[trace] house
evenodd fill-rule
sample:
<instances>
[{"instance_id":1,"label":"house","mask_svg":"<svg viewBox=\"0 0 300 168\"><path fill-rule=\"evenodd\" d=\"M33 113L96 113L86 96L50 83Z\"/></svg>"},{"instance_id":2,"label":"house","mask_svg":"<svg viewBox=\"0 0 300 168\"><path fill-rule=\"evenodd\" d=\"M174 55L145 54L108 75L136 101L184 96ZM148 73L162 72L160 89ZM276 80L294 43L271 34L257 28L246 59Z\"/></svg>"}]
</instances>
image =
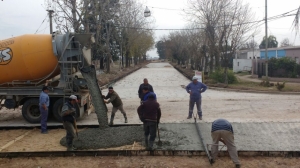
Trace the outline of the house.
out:
<instances>
[{"instance_id":1,"label":"house","mask_svg":"<svg viewBox=\"0 0 300 168\"><path fill-rule=\"evenodd\" d=\"M261 49L259 50L243 50L237 51L235 59L233 61L233 72L246 71L252 71L252 74L257 74L260 72L261 74L265 74L265 61L266 63L265 54L265 49ZM299 64L300 62L300 46L294 46L290 47L270 48L268 48L268 59L273 58L281 58L286 57L290 58L294 60Z\"/></svg>"}]
</instances>

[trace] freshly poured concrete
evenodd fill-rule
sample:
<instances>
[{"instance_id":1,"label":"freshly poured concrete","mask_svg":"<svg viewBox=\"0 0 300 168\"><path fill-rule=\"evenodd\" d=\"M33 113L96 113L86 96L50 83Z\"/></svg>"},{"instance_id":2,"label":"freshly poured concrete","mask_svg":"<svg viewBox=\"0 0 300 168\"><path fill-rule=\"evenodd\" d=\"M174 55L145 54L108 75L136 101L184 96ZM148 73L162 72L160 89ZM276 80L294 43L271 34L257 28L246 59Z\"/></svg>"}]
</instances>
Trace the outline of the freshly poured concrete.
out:
<instances>
[{"instance_id":1,"label":"freshly poured concrete","mask_svg":"<svg viewBox=\"0 0 300 168\"><path fill-rule=\"evenodd\" d=\"M235 143L238 151L300 151L300 146L299 142L300 136L300 123L232 123L234 133ZM114 127L103 130L92 128L84 130L79 133L79 141L75 140L75 146L81 149L94 149L114 147L118 147L124 145L129 145L139 141L144 146L144 136L142 126L124 126L122 127ZM203 146L198 134L194 123L172 123L167 124L159 124L161 140L163 145L161 147L157 146L158 136L156 139L156 143L155 148L158 150L197 150L204 151ZM211 134L211 123L198 122L204 141L205 146L212 143ZM61 141L62 145L65 145L65 137ZM221 141L219 145L223 145ZM226 148L222 149L226 151Z\"/></svg>"}]
</instances>

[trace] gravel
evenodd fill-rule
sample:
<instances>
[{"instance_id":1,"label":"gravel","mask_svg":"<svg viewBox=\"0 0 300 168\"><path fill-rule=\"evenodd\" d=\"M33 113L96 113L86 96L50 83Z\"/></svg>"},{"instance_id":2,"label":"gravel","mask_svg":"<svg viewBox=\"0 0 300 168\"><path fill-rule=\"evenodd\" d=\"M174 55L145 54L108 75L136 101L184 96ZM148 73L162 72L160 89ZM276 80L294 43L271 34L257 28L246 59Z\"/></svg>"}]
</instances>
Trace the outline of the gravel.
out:
<instances>
[{"instance_id":1,"label":"gravel","mask_svg":"<svg viewBox=\"0 0 300 168\"><path fill-rule=\"evenodd\" d=\"M144 139L143 131L143 127L141 126L125 126L121 127L111 127L103 129L95 128L90 128L82 131L78 133L78 139L74 137L74 146L79 149L81 150L90 149L95 149L106 148L117 147L127 145L131 145L135 142L142 142ZM60 140L61 145L66 146L66 139L65 137Z\"/></svg>"}]
</instances>

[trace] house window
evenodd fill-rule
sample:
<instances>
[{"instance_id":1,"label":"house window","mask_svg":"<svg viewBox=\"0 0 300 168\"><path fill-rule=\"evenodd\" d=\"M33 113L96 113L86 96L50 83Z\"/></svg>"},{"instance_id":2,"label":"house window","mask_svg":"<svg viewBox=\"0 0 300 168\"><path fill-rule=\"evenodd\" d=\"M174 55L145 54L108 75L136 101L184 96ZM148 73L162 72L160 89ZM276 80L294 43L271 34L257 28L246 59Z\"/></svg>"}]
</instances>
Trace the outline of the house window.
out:
<instances>
[{"instance_id":1,"label":"house window","mask_svg":"<svg viewBox=\"0 0 300 168\"><path fill-rule=\"evenodd\" d=\"M295 61L298 65L299 63L299 58L297 57L295 57Z\"/></svg>"},{"instance_id":2,"label":"house window","mask_svg":"<svg viewBox=\"0 0 300 168\"><path fill-rule=\"evenodd\" d=\"M251 60L251 57L250 58Z\"/></svg>"}]
</instances>

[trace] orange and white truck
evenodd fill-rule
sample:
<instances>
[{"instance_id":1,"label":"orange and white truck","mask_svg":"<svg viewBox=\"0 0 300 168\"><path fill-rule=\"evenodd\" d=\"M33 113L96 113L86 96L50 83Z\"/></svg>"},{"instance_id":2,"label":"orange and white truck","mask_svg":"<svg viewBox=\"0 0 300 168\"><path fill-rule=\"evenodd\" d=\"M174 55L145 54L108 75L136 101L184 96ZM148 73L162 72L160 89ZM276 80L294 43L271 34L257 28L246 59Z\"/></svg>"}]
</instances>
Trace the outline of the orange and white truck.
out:
<instances>
[{"instance_id":1,"label":"orange and white truck","mask_svg":"<svg viewBox=\"0 0 300 168\"><path fill-rule=\"evenodd\" d=\"M61 121L61 108L66 98L73 94L77 95L79 99L76 116L77 118L82 117L85 112L90 113L93 109L91 102L90 92L87 87L86 81L79 72L83 71L88 72L91 66L91 45L94 40L92 34L78 34L74 33L58 34L46 34L40 35L32 34L24 35L3 40L0 41L0 105L0 109L4 107L12 109L22 106L22 115L29 123L36 123L40 122L39 101L39 95L43 87L47 82L49 89L50 105L48 114L52 114L57 120Z\"/></svg>"}]
</instances>

